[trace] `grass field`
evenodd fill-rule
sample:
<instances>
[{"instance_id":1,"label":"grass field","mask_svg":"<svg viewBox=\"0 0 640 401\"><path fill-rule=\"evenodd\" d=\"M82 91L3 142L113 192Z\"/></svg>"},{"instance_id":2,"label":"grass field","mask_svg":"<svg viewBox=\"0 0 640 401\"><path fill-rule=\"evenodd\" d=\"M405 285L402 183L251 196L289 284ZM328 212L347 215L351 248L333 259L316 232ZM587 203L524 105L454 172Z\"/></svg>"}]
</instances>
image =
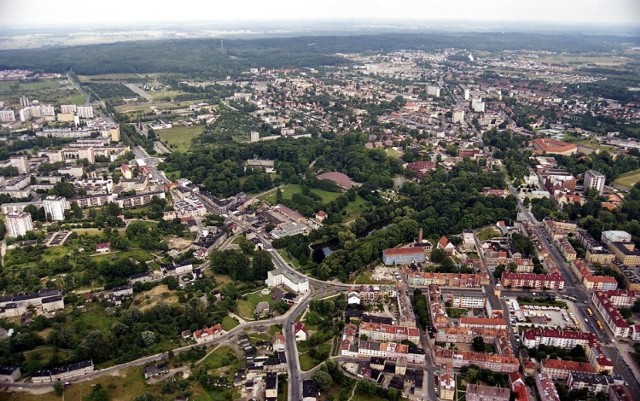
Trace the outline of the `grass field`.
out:
<instances>
[{"instance_id":1,"label":"grass field","mask_svg":"<svg viewBox=\"0 0 640 401\"><path fill-rule=\"evenodd\" d=\"M356 195L356 199L353 201L348 203L345 209L346 215L347 213L346 221L350 221L355 219L361 215L365 211L369 208L369 203L363 198L359 195Z\"/></svg>"},{"instance_id":2,"label":"grass field","mask_svg":"<svg viewBox=\"0 0 640 401\"><path fill-rule=\"evenodd\" d=\"M236 319L231 317L232 316L225 316L221 323L221 326L223 330L228 331L239 325L239 323Z\"/></svg>"},{"instance_id":3,"label":"grass field","mask_svg":"<svg viewBox=\"0 0 640 401\"><path fill-rule=\"evenodd\" d=\"M247 295L247 299L239 299L237 306L237 312L241 317L249 319L253 319L256 306L259 302L266 301L271 305L273 303L271 294L263 295L258 290L258 292Z\"/></svg>"},{"instance_id":4,"label":"grass field","mask_svg":"<svg viewBox=\"0 0 640 401\"><path fill-rule=\"evenodd\" d=\"M222 367L236 365L237 367L238 361L237 356L231 347L227 346L221 346L212 353L202 362L202 366L206 367L207 369L214 370Z\"/></svg>"},{"instance_id":5,"label":"grass field","mask_svg":"<svg viewBox=\"0 0 640 401\"><path fill-rule=\"evenodd\" d=\"M43 104L52 103L53 105L64 104L75 104L80 105L84 104L85 100L84 96L77 91L74 86L64 78L43 80L32 82L20 82L16 81L0 82L0 97L7 98L12 103L17 103L21 96L26 96L31 100L38 100Z\"/></svg>"},{"instance_id":6,"label":"grass field","mask_svg":"<svg viewBox=\"0 0 640 401\"><path fill-rule=\"evenodd\" d=\"M140 262L149 261L155 258L148 252L144 250L138 249L120 252L111 254L99 255L94 256L96 262L105 260L110 261L132 258Z\"/></svg>"},{"instance_id":7,"label":"grass field","mask_svg":"<svg viewBox=\"0 0 640 401\"><path fill-rule=\"evenodd\" d=\"M146 310L151 308L160 302L162 302L169 305L178 303L178 297L174 292L169 290L165 284L156 286L150 290L135 295L134 300L134 304L141 310Z\"/></svg>"},{"instance_id":8,"label":"grass field","mask_svg":"<svg viewBox=\"0 0 640 401\"><path fill-rule=\"evenodd\" d=\"M325 203L331 202L341 195L341 193L335 192L330 192L322 190L316 189L311 189L312 193L316 194L322 198L322 202ZM300 185L296 184L286 184L282 189L282 195L283 199L290 199L294 193L301 193L302 189ZM276 204L276 191L272 191L264 195L259 196L259 199L268 202L272 204Z\"/></svg>"},{"instance_id":9,"label":"grass field","mask_svg":"<svg viewBox=\"0 0 640 401\"><path fill-rule=\"evenodd\" d=\"M180 126L182 127L173 127L169 129L158 130L157 133L163 141L167 142L172 149L183 152L188 150L190 148L192 139L202 133L204 128L203 126L198 126L186 127Z\"/></svg>"},{"instance_id":10,"label":"grass field","mask_svg":"<svg viewBox=\"0 0 640 401\"><path fill-rule=\"evenodd\" d=\"M478 232L477 236L480 241L485 241L490 239L496 237L500 236L500 232L496 229L492 227L488 227Z\"/></svg>"},{"instance_id":11,"label":"grass field","mask_svg":"<svg viewBox=\"0 0 640 401\"><path fill-rule=\"evenodd\" d=\"M636 170L628 173L623 174L614 181L614 183L629 188L633 187L636 183L640 182L640 170Z\"/></svg>"},{"instance_id":12,"label":"grass field","mask_svg":"<svg viewBox=\"0 0 640 401\"><path fill-rule=\"evenodd\" d=\"M96 330L105 331L109 331L116 318L106 315L105 311L101 306L93 305L94 306L88 305L80 314L74 323L75 327L79 329L89 331Z\"/></svg>"}]
</instances>

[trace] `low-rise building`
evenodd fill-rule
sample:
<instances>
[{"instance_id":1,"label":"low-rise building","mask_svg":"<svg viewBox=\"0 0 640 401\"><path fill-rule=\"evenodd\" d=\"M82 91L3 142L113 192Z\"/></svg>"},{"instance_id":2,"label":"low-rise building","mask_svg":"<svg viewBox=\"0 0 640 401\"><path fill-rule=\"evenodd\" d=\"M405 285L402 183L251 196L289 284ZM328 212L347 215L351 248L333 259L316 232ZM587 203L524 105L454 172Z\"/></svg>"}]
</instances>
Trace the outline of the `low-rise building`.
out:
<instances>
[{"instance_id":1,"label":"low-rise building","mask_svg":"<svg viewBox=\"0 0 640 401\"><path fill-rule=\"evenodd\" d=\"M539 373L535 378L536 389L538 393L540 401L560 401L560 398L555 387L553 380L547 375L543 373Z\"/></svg>"},{"instance_id":2,"label":"low-rise building","mask_svg":"<svg viewBox=\"0 0 640 401\"><path fill-rule=\"evenodd\" d=\"M8 382L12 383L14 382L20 377L21 373L20 368L15 366L0 366L0 382Z\"/></svg>"},{"instance_id":3,"label":"low-rise building","mask_svg":"<svg viewBox=\"0 0 640 401\"><path fill-rule=\"evenodd\" d=\"M610 385L617 384L615 379L611 376L593 373L577 372L570 372L567 382L568 387L572 390L579 390L585 388L594 393L607 392ZM618 384L624 384L623 380Z\"/></svg>"},{"instance_id":4,"label":"low-rise building","mask_svg":"<svg viewBox=\"0 0 640 401\"><path fill-rule=\"evenodd\" d=\"M407 265L413 263L422 263L425 261L425 257L424 250L420 247L409 247L407 248L391 248L383 250L383 263L388 266L399 265Z\"/></svg>"},{"instance_id":5,"label":"low-rise building","mask_svg":"<svg viewBox=\"0 0 640 401\"><path fill-rule=\"evenodd\" d=\"M503 272L501 282L502 286L508 288L521 288L544 289L564 289L565 282L562 276L559 272L554 272L550 274L518 273Z\"/></svg>"},{"instance_id":6,"label":"low-rise building","mask_svg":"<svg viewBox=\"0 0 640 401\"><path fill-rule=\"evenodd\" d=\"M589 363L554 359L547 359L542 362L541 372L545 374L553 380L566 380L571 372L590 373L594 373L593 367Z\"/></svg>"},{"instance_id":7,"label":"low-rise building","mask_svg":"<svg viewBox=\"0 0 640 401\"><path fill-rule=\"evenodd\" d=\"M505 388L488 386L484 385L474 384L469 384L466 389L465 397L466 401L509 401L510 399L511 392L510 388Z\"/></svg>"},{"instance_id":8,"label":"low-rise building","mask_svg":"<svg viewBox=\"0 0 640 401\"><path fill-rule=\"evenodd\" d=\"M280 269L276 269L267 272L268 278L264 281L269 288L273 287L284 286L295 292L300 293L305 293L309 291L309 281L303 277L299 277L288 271Z\"/></svg>"}]
</instances>

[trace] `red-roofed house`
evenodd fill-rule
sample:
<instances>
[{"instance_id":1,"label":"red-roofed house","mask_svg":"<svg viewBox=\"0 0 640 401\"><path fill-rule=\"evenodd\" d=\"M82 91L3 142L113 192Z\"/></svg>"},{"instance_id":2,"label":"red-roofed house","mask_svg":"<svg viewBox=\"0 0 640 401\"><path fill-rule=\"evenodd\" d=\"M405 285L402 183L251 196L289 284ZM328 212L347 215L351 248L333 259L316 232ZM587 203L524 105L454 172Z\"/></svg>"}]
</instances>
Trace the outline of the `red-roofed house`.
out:
<instances>
[{"instance_id":1,"label":"red-roofed house","mask_svg":"<svg viewBox=\"0 0 640 401\"><path fill-rule=\"evenodd\" d=\"M388 248L383 251L383 263L388 266L407 264L414 263L421 263L425 261L425 256L424 251L422 247L410 247L406 248Z\"/></svg>"},{"instance_id":2,"label":"red-roofed house","mask_svg":"<svg viewBox=\"0 0 640 401\"><path fill-rule=\"evenodd\" d=\"M455 250L455 246L451 243L449 241L445 236L442 236L439 240L437 244L437 249L441 249L447 253L447 255L451 255Z\"/></svg>"},{"instance_id":3,"label":"red-roofed house","mask_svg":"<svg viewBox=\"0 0 640 401\"><path fill-rule=\"evenodd\" d=\"M206 342L219 337L223 335L223 330L219 324L215 324L217 325L211 327L195 331L193 335L194 340L198 343Z\"/></svg>"},{"instance_id":4,"label":"red-roofed house","mask_svg":"<svg viewBox=\"0 0 640 401\"><path fill-rule=\"evenodd\" d=\"M305 326L303 322L296 322L293 327L293 330L296 338L296 342L305 341L307 340L308 334L308 333Z\"/></svg>"},{"instance_id":5,"label":"red-roofed house","mask_svg":"<svg viewBox=\"0 0 640 401\"><path fill-rule=\"evenodd\" d=\"M96 244L96 252L99 253L108 253L110 250L110 243L108 242L103 242L105 243L100 243Z\"/></svg>"},{"instance_id":6,"label":"red-roofed house","mask_svg":"<svg viewBox=\"0 0 640 401\"><path fill-rule=\"evenodd\" d=\"M542 367L541 371L554 380L559 380L557 379L565 380L569 377L569 373L571 372L594 373L593 367L589 363L554 359L548 359L542 362Z\"/></svg>"}]
</instances>

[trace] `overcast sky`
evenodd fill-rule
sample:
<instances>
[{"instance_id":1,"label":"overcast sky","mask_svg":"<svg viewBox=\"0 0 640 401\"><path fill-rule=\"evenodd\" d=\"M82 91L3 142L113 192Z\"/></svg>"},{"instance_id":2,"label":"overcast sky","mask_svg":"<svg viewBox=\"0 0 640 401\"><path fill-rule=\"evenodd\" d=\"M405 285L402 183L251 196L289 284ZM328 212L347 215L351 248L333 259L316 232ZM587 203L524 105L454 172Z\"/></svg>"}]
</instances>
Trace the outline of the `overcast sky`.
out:
<instances>
[{"instance_id":1,"label":"overcast sky","mask_svg":"<svg viewBox=\"0 0 640 401\"><path fill-rule=\"evenodd\" d=\"M90 1L86 0L0 0L0 25L35 26L39 25L108 24L163 22L209 21L216 22L249 20L356 19L408 19L498 21L538 21L599 24L640 23L640 0L319 0L315 1L303 0L116 0Z\"/></svg>"}]
</instances>

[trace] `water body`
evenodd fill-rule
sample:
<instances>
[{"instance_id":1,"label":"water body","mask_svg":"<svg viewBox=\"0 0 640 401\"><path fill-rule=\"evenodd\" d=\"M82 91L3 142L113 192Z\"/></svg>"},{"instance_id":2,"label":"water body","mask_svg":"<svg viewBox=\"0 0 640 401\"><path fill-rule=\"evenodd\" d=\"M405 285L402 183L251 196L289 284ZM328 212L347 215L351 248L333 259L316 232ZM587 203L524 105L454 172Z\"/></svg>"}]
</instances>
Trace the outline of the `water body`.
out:
<instances>
[{"instance_id":1,"label":"water body","mask_svg":"<svg viewBox=\"0 0 640 401\"><path fill-rule=\"evenodd\" d=\"M325 258L331 255L335 251L340 249L340 245L337 238L333 238L333 239L320 243L310 245L312 253L312 257L313 261L317 263L321 263ZM385 227L391 223L394 219L386 219L379 222L372 224L366 228L367 229L357 236L358 238L367 237L372 233L380 229Z\"/></svg>"}]
</instances>

